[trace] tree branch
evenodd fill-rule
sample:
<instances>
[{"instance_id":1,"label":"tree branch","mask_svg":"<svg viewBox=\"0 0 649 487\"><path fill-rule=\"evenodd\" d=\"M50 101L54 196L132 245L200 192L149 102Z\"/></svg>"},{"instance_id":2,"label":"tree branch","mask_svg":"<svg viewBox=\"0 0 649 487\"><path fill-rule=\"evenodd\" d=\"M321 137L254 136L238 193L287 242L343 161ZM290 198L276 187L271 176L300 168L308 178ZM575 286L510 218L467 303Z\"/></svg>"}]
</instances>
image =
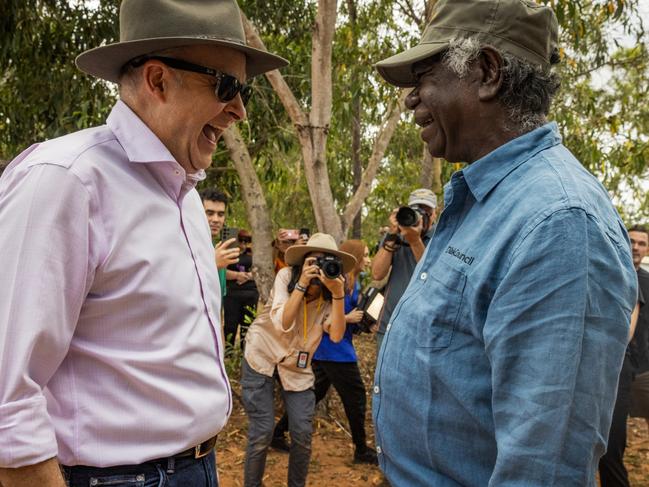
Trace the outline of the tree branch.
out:
<instances>
[{"instance_id":1,"label":"tree branch","mask_svg":"<svg viewBox=\"0 0 649 487\"><path fill-rule=\"evenodd\" d=\"M396 0L395 2L405 16L409 17L415 24L419 26L422 25L422 17L417 14L410 0Z\"/></svg>"},{"instance_id":2,"label":"tree branch","mask_svg":"<svg viewBox=\"0 0 649 487\"><path fill-rule=\"evenodd\" d=\"M311 70L312 78L312 106L310 120L311 125L318 127L328 127L331 119L332 103L332 59L333 41L337 11L337 0L319 0L313 37Z\"/></svg>"},{"instance_id":3,"label":"tree branch","mask_svg":"<svg viewBox=\"0 0 649 487\"><path fill-rule=\"evenodd\" d=\"M607 61L591 67L583 71L575 73L575 78L579 78L590 74L606 66L612 68L630 66L632 66L636 64L647 60L648 56L644 54L631 57L618 61Z\"/></svg>"},{"instance_id":4,"label":"tree branch","mask_svg":"<svg viewBox=\"0 0 649 487\"><path fill-rule=\"evenodd\" d=\"M308 125L308 119L288 85L279 70L273 70L265 74L271 85L279 97L294 125L299 128L299 127ZM241 16L247 41L250 46L262 50L267 51L265 46L253 24L249 21L242 11Z\"/></svg>"},{"instance_id":5,"label":"tree branch","mask_svg":"<svg viewBox=\"0 0 649 487\"><path fill-rule=\"evenodd\" d=\"M401 115L405 109L405 99L410 90L402 90L394 105L389 112L374 142L373 149L366 168L363 173L360 185L355 193L349 201L343 213L342 221L343 229L343 234L345 234L351 223L361 208L364 201L371 191L371 185L377 174L380 163L384 156L389 142L399 122Z\"/></svg>"}]
</instances>

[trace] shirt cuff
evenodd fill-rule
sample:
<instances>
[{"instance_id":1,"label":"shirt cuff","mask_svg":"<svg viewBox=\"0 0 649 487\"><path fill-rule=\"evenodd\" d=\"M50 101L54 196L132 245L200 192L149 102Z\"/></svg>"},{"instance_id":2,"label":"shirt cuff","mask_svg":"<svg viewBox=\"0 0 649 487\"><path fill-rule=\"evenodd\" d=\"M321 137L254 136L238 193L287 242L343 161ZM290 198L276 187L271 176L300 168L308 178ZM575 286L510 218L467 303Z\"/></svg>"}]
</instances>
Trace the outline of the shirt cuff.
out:
<instances>
[{"instance_id":1,"label":"shirt cuff","mask_svg":"<svg viewBox=\"0 0 649 487\"><path fill-rule=\"evenodd\" d=\"M46 406L46 399L42 396L0 405L0 438L2 438L2 446L0 450L0 468L16 468L36 464L57 456L58 452L55 434Z\"/></svg>"}]
</instances>

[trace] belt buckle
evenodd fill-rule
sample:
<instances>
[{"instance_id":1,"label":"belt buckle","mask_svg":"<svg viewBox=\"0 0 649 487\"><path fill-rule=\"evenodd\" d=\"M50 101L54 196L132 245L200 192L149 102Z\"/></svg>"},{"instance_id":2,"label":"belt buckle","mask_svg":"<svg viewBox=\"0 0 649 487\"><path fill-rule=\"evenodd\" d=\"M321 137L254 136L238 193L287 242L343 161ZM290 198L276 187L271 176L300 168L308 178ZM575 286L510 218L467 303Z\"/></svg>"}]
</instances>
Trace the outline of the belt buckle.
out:
<instances>
[{"instance_id":1,"label":"belt buckle","mask_svg":"<svg viewBox=\"0 0 649 487\"><path fill-rule=\"evenodd\" d=\"M197 459L201 458L207 455L211 451L214 446L216 442L216 437L212 437L204 442L195 446L194 449L194 458Z\"/></svg>"}]
</instances>

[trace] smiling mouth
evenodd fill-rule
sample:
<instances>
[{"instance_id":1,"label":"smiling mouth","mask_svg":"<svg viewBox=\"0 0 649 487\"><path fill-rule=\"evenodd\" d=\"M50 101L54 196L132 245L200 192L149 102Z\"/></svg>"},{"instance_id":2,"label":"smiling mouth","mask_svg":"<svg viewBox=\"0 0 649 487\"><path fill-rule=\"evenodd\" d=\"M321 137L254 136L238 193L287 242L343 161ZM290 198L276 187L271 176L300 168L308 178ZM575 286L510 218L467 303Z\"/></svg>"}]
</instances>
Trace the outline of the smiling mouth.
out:
<instances>
[{"instance_id":1,"label":"smiling mouth","mask_svg":"<svg viewBox=\"0 0 649 487\"><path fill-rule=\"evenodd\" d=\"M216 144L218 138L217 131L215 128L208 124L206 124L203 128L202 132L205 137L211 142L214 144Z\"/></svg>"}]
</instances>

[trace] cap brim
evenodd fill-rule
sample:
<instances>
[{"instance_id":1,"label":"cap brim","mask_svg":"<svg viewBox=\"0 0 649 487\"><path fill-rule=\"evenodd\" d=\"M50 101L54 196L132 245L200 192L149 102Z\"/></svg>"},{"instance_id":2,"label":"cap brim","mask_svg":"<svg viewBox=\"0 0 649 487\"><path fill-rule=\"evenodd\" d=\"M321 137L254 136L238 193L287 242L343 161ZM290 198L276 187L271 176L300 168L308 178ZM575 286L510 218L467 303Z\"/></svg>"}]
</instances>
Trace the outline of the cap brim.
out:
<instances>
[{"instance_id":1,"label":"cap brim","mask_svg":"<svg viewBox=\"0 0 649 487\"><path fill-rule=\"evenodd\" d=\"M431 42L419 44L412 48L390 57L375 64L375 66L380 75L389 83L399 87L414 87L417 81L412 72L412 65L417 62L435 55L445 50L448 46L448 42L443 42L435 43Z\"/></svg>"},{"instance_id":2,"label":"cap brim","mask_svg":"<svg viewBox=\"0 0 649 487\"><path fill-rule=\"evenodd\" d=\"M116 43L95 48L84 52L76 58L75 63L80 70L90 75L117 83L122 67L132 59L156 51L177 47L201 44L207 44L228 47L244 53L246 57L246 70L247 78L251 78L269 71L283 67L289 64L287 60L279 56L232 41L227 40L186 37L169 37L165 38L155 38Z\"/></svg>"},{"instance_id":3,"label":"cap brim","mask_svg":"<svg viewBox=\"0 0 649 487\"><path fill-rule=\"evenodd\" d=\"M345 252L339 251L335 251L329 248L308 246L304 245L293 245L286 250L285 255L285 262L290 266L301 265L306 254L314 252L321 252L334 255L338 257L342 260L343 268L343 273L347 273L351 271L357 263L355 257Z\"/></svg>"},{"instance_id":4,"label":"cap brim","mask_svg":"<svg viewBox=\"0 0 649 487\"><path fill-rule=\"evenodd\" d=\"M408 202L408 206L418 204L426 206L435 209L437 204L433 204L431 201L422 199L415 199L413 200L409 200Z\"/></svg>"}]
</instances>

